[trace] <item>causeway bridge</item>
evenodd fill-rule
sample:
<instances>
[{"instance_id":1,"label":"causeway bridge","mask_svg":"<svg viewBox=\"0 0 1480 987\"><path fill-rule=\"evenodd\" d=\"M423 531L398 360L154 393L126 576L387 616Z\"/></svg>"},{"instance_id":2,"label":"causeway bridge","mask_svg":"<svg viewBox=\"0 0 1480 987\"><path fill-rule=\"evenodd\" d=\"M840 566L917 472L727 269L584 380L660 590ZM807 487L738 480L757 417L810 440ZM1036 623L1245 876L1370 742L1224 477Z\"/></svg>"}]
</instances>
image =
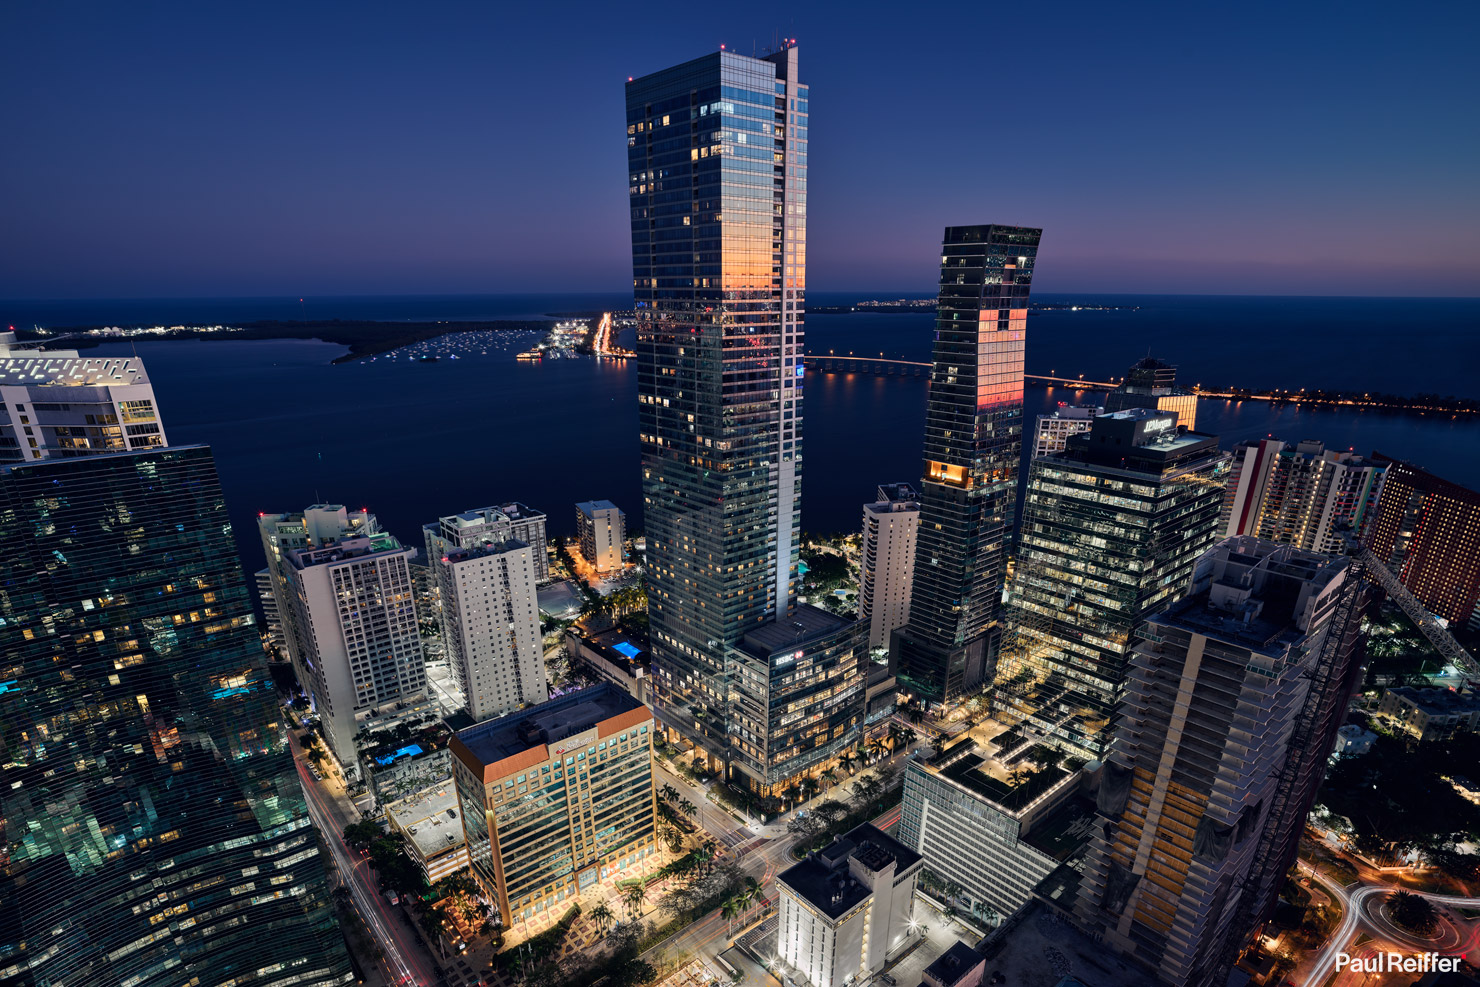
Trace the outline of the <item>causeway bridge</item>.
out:
<instances>
[{"instance_id":1,"label":"causeway bridge","mask_svg":"<svg viewBox=\"0 0 1480 987\"><path fill-rule=\"evenodd\" d=\"M809 354L804 357L804 366L812 372L930 378L932 363L878 357L867 357L851 355ZM1087 380L1081 377L1062 377L1025 374L1025 380L1040 384L1069 386L1077 389L1110 391L1118 385L1114 382Z\"/></svg>"}]
</instances>

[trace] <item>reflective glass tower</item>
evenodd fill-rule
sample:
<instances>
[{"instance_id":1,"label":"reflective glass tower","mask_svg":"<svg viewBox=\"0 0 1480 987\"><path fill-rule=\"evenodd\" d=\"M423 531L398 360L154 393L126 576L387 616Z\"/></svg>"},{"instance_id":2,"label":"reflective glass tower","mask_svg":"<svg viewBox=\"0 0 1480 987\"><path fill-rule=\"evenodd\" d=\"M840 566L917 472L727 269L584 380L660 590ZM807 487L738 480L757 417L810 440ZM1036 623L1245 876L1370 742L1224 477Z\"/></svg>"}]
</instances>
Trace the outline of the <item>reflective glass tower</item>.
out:
<instances>
[{"instance_id":1,"label":"reflective glass tower","mask_svg":"<svg viewBox=\"0 0 1480 987\"><path fill-rule=\"evenodd\" d=\"M0 470L0 822L0 984L171 987L179 985L327 985L353 982L354 976L328 901L325 876L254 622L252 599L240 567L212 457L205 447L176 448L44 461Z\"/></svg>"},{"instance_id":2,"label":"reflective glass tower","mask_svg":"<svg viewBox=\"0 0 1480 987\"><path fill-rule=\"evenodd\" d=\"M786 616L795 605L799 528L808 91L798 80L796 47L789 45L761 59L722 50L627 83L626 94L635 309L638 315L639 413L656 711L662 724L729 762L732 647L762 624ZM736 728L736 740L764 747L752 727Z\"/></svg>"},{"instance_id":3,"label":"reflective glass tower","mask_svg":"<svg viewBox=\"0 0 1480 987\"><path fill-rule=\"evenodd\" d=\"M989 678L1000 641L1001 601L1008 540L1012 534L1022 434L1024 352L1029 291L1041 229L985 225L946 228L944 237L932 372L927 409L915 572L909 624L895 632L890 643L902 688L929 704L953 702Z\"/></svg>"}]
</instances>

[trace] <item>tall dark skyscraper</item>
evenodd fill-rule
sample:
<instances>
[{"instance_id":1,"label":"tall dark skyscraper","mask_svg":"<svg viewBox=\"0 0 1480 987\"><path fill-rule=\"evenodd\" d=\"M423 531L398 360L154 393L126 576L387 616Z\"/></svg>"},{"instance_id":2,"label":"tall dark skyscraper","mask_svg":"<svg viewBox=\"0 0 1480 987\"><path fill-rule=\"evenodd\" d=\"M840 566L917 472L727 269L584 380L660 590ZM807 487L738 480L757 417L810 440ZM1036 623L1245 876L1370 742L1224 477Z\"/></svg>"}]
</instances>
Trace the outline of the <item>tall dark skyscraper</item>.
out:
<instances>
[{"instance_id":1,"label":"tall dark skyscraper","mask_svg":"<svg viewBox=\"0 0 1480 987\"><path fill-rule=\"evenodd\" d=\"M265 661L212 457L205 447L179 448L51 460L0 469L0 763L0 902L0 983L146 987L351 983L355 979L328 901L325 876Z\"/></svg>"},{"instance_id":2,"label":"tall dark skyscraper","mask_svg":"<svg viewBox=\"0 0 1480 987\"><path fill-rule=\"evenodd\" d=\"M763 664L773 641L736 651L743 639L771 621L796 622L802 427L808 89L798 81L797 48L790 45L759 59L721 50L628 83L626 93L635 308L638 315L639 414L656 712L661 723L747 775L751 784L765 789L778 781L777 765L794 774L847 739L856 655L838 663L839 619L808 613L800 637L823 642L837 697L821 735L798 738L767 719L781 684ZM809 676L810 651L796 660L787 689Z\"/></svg>"},{"instance_id":3,"label":"tall dark skyscraper","mask_svg":"<svg viewBox=\"0 0 1480 987\"><path fill-rule=\"evenodd\" d=\"M950 703L990 678L1000 641L1001 601L1008 540L1012 535L1022 434L1024 351L1030 285L1041 229L988 225L946 228L944 239L931 380L927 408L919 527L909 625L894 632L891 644L902 687L928 703Z\"/></svg>"}]
</instances>

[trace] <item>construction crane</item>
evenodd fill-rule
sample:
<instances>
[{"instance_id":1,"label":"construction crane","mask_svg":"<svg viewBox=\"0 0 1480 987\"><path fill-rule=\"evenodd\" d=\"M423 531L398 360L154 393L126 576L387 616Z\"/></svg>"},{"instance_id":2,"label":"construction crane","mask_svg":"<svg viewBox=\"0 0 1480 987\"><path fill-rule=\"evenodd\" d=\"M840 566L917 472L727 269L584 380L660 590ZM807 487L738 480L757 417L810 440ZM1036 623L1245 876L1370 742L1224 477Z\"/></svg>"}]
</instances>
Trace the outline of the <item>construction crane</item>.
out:
<instances>
[{"instance_id":1,"label":"construction crane","mask_svg":"<svg viewBox=\"0 0 1480 987\"><path fill-rule=\"evenodd\" d=\"M1370 549L1351 534L1345 534L1344 539L1348 554L1359 569L1356 575L1377 584L1414 624L1445 660L1456 667L1472 682L1480 681L1480 664L1453 636L1442 621L1423 606L1391 570Z\"/></svg>"}]
</instances>

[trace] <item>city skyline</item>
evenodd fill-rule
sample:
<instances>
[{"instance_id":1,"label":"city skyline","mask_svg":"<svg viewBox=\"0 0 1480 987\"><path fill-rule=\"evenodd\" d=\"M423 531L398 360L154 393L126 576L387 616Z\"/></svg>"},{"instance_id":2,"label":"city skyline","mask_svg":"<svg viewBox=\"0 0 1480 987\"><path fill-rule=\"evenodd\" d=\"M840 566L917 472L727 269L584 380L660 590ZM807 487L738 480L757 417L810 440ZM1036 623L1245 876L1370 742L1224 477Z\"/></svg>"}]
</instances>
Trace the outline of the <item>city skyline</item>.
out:
<instances>
[{"instance_id":1,"label":"city skyline","mask_svg":"<svg viewBox=\"0 0 1480 987\"><path fill-rule=\"evenodd\" d=\"M1096 987L1348 986L1353 956L1480 968L1480 490L1454 482L1480 402L1441 395L1446 379L1469 391L1474 300L1311 298L1208 299L1029 303L1039 269L1107 283L1470 285L1470 193L1435 180L1474 140L1432 84L1474 73L1392 48L1415 25L1289 12L1281 22L1197 10L941 11L831 6L778 12L769 41L710 43L711 11L507 11L357 7L353 17L185 9L54 21L67 52L18 117L50 104L0 170L27 193L6 209L45 226L13 277L40 285L60 249L88 285L267 279L512 279L526 295L444 297L440 318L365 299L362 320L309 321L307 291L284 321L230 323L253 306L206 298L208 325L0 332L0 889L0 986L196 987L781 984L788 987L1058 982ZM929 263L936 303L903 302L877 278ZM876 300L807 297L816 257ZM629 266L609 293L610 215L624 206ZM1344 421L1396 456L1427 448L1434 465L1342 449ZM1358 152L1344 144L1387 100L1405 112ZM1368 182L1400 172L1403 194L1377 198ZM616 104L612 59L638 62ZM4 11L41 37L54 15ZM570 294L532 294L556 268Z\"/></svg>"},{"instance_id":2,"label":"city skyline","mask_svg":"<svg viewBox=\"0 0 1480 987\"><path fill-rule=\"evenodd\" d=\"M600 138L620 111L614 84L661 68L667 51L755 50L792 36L808 51L811 78L839 107L815 162L835 178L813 207L814 289L929 291L933 243L941 227L972 215L1053 228L1041 291L1438 295L1480 294L1480 203L1467 176L1477 143L1473 128L1456 127L1477 77L1461 40L1474 34L1476 11L1455 6L1393 18L1284 9L1276 31L1259 18L1225 19L1210 11L1113 11L1084 4L1065 10L958 11L947 18L898 8L776 7L746 13L651 10L641 25L617 11L586 10L580 30L533 9L415 11L373 5L351 22L326 9L271 13L93 7L81 15L18 5L3 14L6 35L23 39L0 70L10 92L0 123L18 148L0 167L13 196L0 216L11 234L0 247L0 298L484 292L563 288L574 270L595 291L622 286L626 264L622 214L611 198L616 149ZM1033 55L992 100L961 84L996 31ZM1033 155L1009 183L981 184L974 163L993 152L995 108L1013 103L1013 140ZM911 170L910 133L956 133L963 153L934 163L930 182L900 182Z\"/></svg>"}]
</instances>

